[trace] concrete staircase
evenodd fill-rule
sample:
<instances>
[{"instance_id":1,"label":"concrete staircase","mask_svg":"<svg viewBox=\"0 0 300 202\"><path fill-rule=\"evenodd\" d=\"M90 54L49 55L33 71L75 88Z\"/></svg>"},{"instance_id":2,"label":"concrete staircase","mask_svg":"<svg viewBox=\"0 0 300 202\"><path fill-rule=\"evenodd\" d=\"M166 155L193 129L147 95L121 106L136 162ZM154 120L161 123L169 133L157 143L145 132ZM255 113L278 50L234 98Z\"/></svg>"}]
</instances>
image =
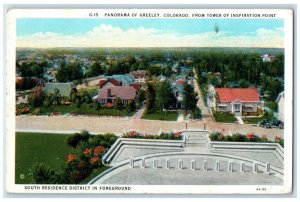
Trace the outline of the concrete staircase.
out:
<instances>
[{"instance_id":1,"label":"concrete staircase","mask_svg":"<svg viewBox=\"0 0 300 202\"><path fill-rule=\"evenodd\" d=\"M209 142L208 133L205 131L187 131L185 132L186 138L186 147L193 147L208 148L209 146Z\"/></svg>"}]
</instances>

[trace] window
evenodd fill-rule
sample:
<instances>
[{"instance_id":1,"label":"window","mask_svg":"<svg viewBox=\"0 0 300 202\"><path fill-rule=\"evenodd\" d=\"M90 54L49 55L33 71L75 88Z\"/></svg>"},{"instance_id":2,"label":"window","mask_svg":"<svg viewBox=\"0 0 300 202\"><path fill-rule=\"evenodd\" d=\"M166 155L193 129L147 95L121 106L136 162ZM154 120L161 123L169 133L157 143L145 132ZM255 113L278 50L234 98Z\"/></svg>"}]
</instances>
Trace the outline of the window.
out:
<instances>
[{"instance_id":1,"label":"window","mask_svg":"<svg viewBox=\"0 0 300 202\"><path fill-rule=\"evenodd\" d=\"M218 108L220 110L227 110L227 105L219 105Z\"/></svg>"},{"instance_id":2,"label":"window","mask_svg":"<svg viewBox=\"0 0 300 202\"><path fill-rule=\"evenodd\" d=\"M234 110L240 110L240 105L238 104L234 104Z\"/></svg>"}]
</instances>

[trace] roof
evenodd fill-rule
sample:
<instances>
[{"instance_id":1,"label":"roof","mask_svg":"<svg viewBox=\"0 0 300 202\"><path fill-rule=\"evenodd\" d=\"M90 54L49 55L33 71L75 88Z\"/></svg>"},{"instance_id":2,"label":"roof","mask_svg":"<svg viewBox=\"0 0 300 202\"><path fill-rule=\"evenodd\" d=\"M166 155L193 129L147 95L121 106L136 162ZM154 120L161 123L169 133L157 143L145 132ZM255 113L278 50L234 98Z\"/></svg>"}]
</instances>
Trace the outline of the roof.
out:
<instances>
[{"instance_id":1,"label":"roof","mask_svg":"<svg viewBox=\"0 0 300 202\"><path fill-rule=\"evenodd\" d=\"M123 84L119 81L113 78L108 78L106 79L101 79L99 82L99 86L101 87L108 82L112 83L113 85L118 86L122 85Z\"/></svg>"},{"instance_id":2,"label":"roof","mask_svg":"<svg viewBox=\"0 0 300 202\"><path fill-rule=\"evenodd\" d=\"M138 70L140 71L135 71L131 72L131 76L132 75L135 77L145 77L146 73L146 71L144 70Z\"/></svg>"},{"instance_id":3,"label":"roof","mask_svg":"<svg viewBox=\"0 0 300 202\"><path fill-rule=\"evenodd\" d=\"M132 86L135 90L139 90L141 88L141 84L135 83L133 83L128 86Z\"/></svg>"},{"instance_id":4,"label":"roof","mask_svg":"<svg viewBox=\"0 0 300 202\"><path fill-rule=\"evenodd\" d=\"M179 79L175 82L180 85L184 85L184 80L183 79Z\"/></svg>"},{"instance_id":5,"label":"roof","mask_svg":"<svg viewBox=\"0 0 300 202\"><path fill-rule=\"evenodd\" d=\"M260 102L259 95L256 88L216 88L216 94L218 95L220 102L232 102L236 100L238 100L242 102Z\"/></svg>"},{"instance_id":6,"label":"roof","mask_svg":"<svg viewBox=\"0 0 300 202\"><path fill-rule=\"evenodd\" d=\"M182 85L177 84L173 85L173 90L174 88L181 92L183 92L183 85Z\"/></svg>"},{"instance_id":7,"label":"roof","mask_svg":"<svg viewBox=\"0 0 300 202\"><path fill-rule=\"evenodd\" d=\"M47 73L44 73L43 76L43 78L47 80L51 80L55 79L55 77Z\"/></svg>"},{"instance_id":8,"label":"roof","mask_svg":"<svg viewBox=\"0 0 300 202\"><path fill-rule=\"evenodd\" d=\"M133 83L134 79L133 76L129 75L112 75L114 76L110 76L106 78L112 78L117 80L121 82L123 83L121 84L130 85L128 84Z\"/></svg>"},{"instance_id":9,"label":"roof","mask_svg":"<svg viewBox=\"0 0 300 202\"><path fill-rule=\"evenodd\" d=\"M42 91L46 93L47 94L54 93L54 90L57 89L59 90L61 96L67 97L71 95L70 94L72 89L72 84L70 83L46 83L44 87L43 86Z\"/></svg>"},{"instance_id":10,"label":"roof","mask_svg":"<svg viewBox=\"0 0 300 202\"><path fill-rule=\"evenodd\" d=\"M122 99L130 100L134 99L136 94L136 90L131 86L106 86L101 89L99 95L98 93L98 98L111 98L118 97ZM112 96L108 97L108 92L109 88L111 91L111 95Z\"/></svg>"}]
</instances>

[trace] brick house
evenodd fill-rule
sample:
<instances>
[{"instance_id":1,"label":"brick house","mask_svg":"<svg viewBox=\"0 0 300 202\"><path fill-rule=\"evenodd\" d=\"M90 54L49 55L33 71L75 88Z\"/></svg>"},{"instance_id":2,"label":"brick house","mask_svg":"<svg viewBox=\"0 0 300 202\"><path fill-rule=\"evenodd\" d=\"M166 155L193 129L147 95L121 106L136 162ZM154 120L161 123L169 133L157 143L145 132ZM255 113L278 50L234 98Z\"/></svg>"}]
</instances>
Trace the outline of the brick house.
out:
<instances>
[{"instance_id":1,"label":"brick house","mask_svg":"<svg viewBox=\"0 0 300 202\"><path fill-rule=\"evenodd\" d=\"M129 104L130 101L135 101L136 97L136 91L134 87L130 86L104 86L100 91L98 95L93 98L97 100L98 103L105 104L109 103L114 104L116 98L119 97L124 105L125 105Z\"/></svg>"},{"instance_id":2,"label":"brick house","mask_svg":"<svg viewBox=\"0 0 300 202\"><path fill-rule=\"evenodd\" d=\"M259 94L256 88L217 88L215 89L216 95L216 102L215 107L216 105L216 110L220 112L229 112L233 113L237 115L241 115L244 112L257 112L257 108L260 104L260 101Z\"/></svg>"}]
</instances>

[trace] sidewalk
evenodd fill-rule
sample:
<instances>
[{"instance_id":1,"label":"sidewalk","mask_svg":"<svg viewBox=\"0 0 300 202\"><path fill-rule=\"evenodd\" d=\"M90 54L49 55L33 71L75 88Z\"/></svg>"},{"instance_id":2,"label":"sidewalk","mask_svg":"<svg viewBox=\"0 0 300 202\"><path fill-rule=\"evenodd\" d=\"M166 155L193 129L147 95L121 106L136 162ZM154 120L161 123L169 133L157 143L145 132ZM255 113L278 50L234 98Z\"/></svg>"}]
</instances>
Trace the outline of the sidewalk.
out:
<instances>
[{"instance_id":1,"label":"sidewalk","mask_svg":"<svg viewBox=\"0 0 300 202\"><path fill-rule=\"evenodd\" d=\"M244 122L241 117L242 116L235 116L235 117L238 121L239 124L244 124Z\"/></svg>"}]
</instances>

